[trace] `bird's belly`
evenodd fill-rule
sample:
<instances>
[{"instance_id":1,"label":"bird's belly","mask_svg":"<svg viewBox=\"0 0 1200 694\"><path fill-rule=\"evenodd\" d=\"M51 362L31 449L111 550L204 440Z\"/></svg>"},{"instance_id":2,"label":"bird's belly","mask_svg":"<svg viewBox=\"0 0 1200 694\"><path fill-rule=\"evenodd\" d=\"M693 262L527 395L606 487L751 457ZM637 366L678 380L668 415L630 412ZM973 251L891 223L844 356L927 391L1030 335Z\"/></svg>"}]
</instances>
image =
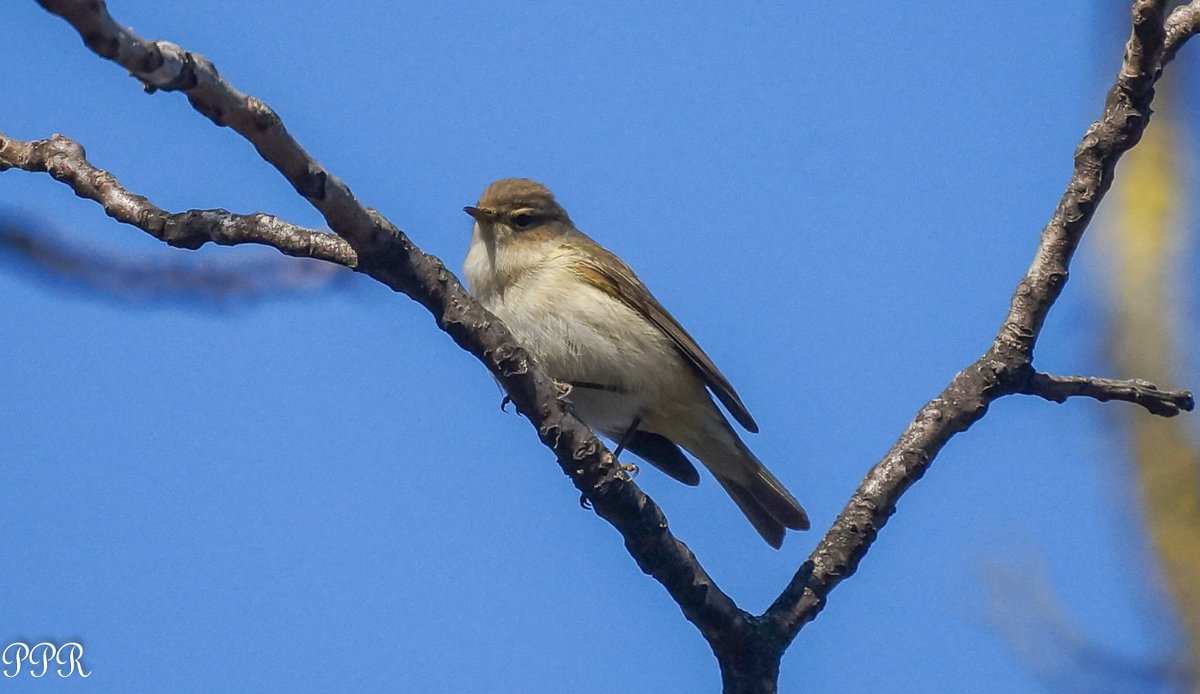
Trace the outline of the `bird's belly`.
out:
<instances>
[{"instance_id":1,"label":"bird's belly","mask_svg":"<svg viewBox=\"0 0 1200 694\"><path fill-rule=\"evenodd\" d=\"M567 398L579 419L595 430L618 442L635 420L642 419L648 408L646 402L639 396L591 388L587 386L575 384Z\"/></svg>"},{"instance_id":2,"label":"bird's belly","mask_svg":"<svg viewBox=\"0 0 1200 694\"><path fill-rule=\"evenodd\" d=\"M555 282L545 279L531 286L512 286L502 294L488 297L483 303L507 325L517 339L551 377L574 386L569 397L579 418L590 426L610 436L624 432L634 418L652 412L662 400L696 378L669 338L640 314L619 301L579 281Z\"/></svg>"}]
</instances>

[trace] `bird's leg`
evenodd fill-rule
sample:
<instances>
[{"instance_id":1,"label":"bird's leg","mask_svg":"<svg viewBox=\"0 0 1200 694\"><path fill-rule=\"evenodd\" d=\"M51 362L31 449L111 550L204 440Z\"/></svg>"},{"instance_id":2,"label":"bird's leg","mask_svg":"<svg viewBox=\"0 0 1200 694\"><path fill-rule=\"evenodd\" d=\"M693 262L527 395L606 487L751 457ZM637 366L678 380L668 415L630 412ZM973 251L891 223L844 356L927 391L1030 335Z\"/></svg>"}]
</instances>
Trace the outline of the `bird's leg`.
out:
<instances>
[{"instance_id":1,"label":"bird's leg","mask_svg":"<svg viewBox=\"0 0 1200 694\"><path fill-rule=\"evenodd\" d=\"M631 440L641 422L641 416L636 416L622 437L613 453L614 461L617 462L621 471L629 474L631 478L636 476L639 470L637 464L620 464L618 460L619 456L626 446Z\"/></svg>"},{"instance_id":2,"label":"bird's leg","mask_svg":"<svg viewBox=\"0 0 1200 694\"><path fill-rule=\"evenodd\" d=\"M619 458L620 453L624 450L625 446L629 443L641 422L641 416L636 416L633 420L630 426L623 435L613 453L614 459Z\"/></svg>"},{"instance_id":3,"label":"bird's leg","mask_svg":"<svg viewBox=\"0 0 1200 694\"><path fill-rule=\"evenodd\" d=\"M621 472L626 474L631 478L635 477L638 473L639 469L636 464L623 464L619 463L618 457L632 438L641 422L641 417L635 417L631 425L622 436L616 448L613 453L613 458ZM581 507L587 510L591 510L592 504L585 494L581 493L579 502Z\"/></svg>"}]
</instances>

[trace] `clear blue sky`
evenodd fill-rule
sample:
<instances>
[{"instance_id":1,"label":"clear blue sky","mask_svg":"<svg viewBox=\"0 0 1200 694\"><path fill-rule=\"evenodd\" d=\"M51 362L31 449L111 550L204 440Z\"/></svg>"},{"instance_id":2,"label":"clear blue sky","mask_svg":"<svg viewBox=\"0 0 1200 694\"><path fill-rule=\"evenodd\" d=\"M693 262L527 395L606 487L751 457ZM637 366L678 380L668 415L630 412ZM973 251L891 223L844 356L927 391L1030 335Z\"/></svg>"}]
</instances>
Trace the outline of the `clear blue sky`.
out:
<instances>
[{"instance_id":1,"label":"clear blue sky","mask_svg":"<svg viewBox=\"0 0 1200 694\"><path fill-rule=\"evenodd\" d=\"M118 22L209 56L236 86L269 102L315 157L455 270L461 265L471 224L462 211L493 178L524 175L548 183L583 230L625 258L731 378L763 430L747 442L805 504L817 529L769 550L710 478L689 489L646 467L638 480L720 585L748 610L764 610L920 405L987 347L1071 169L1071 154L1116 71L1123 33L1091 3L731 3L701 10L688 3L438 3L109 0ZM208 691L717 692L718 668L706 644L657 583L639 573L614 530L577 504L578 495L523 418L499 412L500 394L483 367L452 344L420 306L365 280L351 291L201 313L174 306L133 308L47 286L0 267L0 525L6 537L0 571L0 641L80 639L93 674L87 682L3 681L3 691ZM988 620L982 564L1020 565L1039 555L1065 607L1100 645L1136 658L1162 652L1172 639L1142 567L1146 560L1111 409L1129 406L1008 399L948 448L904 501L859 570L792 646L781 665L783 691L1041 692L1045 690ZM0 131L27 140L62 133L82 142L92 161L165 208L221 207L320 226L320 218L233 132L213 127L177 94L145 95L124 71L86 51L75 31L28 0L5 2ZM185 254L217 261L271 252L238 248L176 251L111 220L44 174L0 173L0 203L103 249L149 258ZM1080 263L1037 354L1041 368L1070 373L1104 371L1098 264Z\"/></svg>"}]
</instances>

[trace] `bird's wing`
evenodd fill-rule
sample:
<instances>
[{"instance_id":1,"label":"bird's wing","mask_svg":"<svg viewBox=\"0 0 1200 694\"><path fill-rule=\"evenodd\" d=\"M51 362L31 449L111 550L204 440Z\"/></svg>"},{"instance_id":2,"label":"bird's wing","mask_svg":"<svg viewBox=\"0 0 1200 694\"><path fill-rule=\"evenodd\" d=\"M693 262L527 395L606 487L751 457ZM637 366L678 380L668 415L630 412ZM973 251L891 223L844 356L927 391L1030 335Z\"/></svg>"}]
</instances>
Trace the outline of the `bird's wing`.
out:
<instances>
[{"instance_id":1,"label":"bird's wing","mask_svg":"<svg viewBox=\"0 0 1200 694\"><path fill-rule=\"evenodd\" d=\"M731 384L690 335L649 292L629 267L618 258L589 239L585 239L590 253L579 254L571 266L582 279L603 292L617 299L645 317L673 341L681 354L693 365L712 391L739 423L749 431L758 433L757 425Z\"/></svg>"}]
</instances>

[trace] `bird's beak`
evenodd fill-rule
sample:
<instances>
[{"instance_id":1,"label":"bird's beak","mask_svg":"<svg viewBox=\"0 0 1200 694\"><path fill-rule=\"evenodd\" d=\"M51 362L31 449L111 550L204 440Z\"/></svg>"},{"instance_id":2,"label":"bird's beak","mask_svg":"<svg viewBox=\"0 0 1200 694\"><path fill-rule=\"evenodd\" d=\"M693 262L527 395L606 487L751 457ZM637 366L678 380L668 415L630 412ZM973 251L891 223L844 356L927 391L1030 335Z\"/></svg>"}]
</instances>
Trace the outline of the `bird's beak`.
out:
<instances>
[{"instance_id":1,"label":"bird's beak","mask_svg":"<svg viewBox=\"0 0 1200 694\"><path fill-rule=\"evenodd\" d=\"M467 206L462 209L477 221L482 222L491 223L495 221L497 216L495 210L488 208L482 208L471 206Z\"/></svg>"}]
</instances>

